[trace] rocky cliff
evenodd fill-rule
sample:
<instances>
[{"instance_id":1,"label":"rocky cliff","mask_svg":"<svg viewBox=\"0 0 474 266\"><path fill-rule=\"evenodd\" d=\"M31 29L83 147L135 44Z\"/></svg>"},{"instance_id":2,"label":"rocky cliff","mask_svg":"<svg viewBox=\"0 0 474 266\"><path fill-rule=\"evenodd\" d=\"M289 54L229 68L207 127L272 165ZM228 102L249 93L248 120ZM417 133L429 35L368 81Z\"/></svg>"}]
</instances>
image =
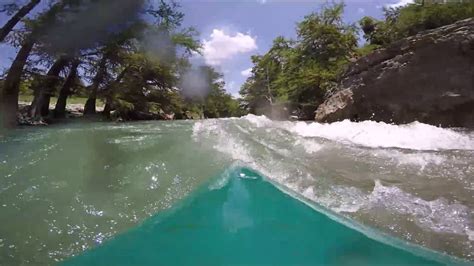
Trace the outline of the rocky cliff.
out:
<instances>
[{"instance_id":1,"label":"rocky cliff","mask_svg":"<svg viewBox=\"0 0 474 266\"><path fill-rule=\"evenodd\" d=\"M474 128L474 17L400 40L387 48L378 50L371 54L361 58L352 64L343 75L337 92L331 96L317 108L315 119L320 122L331 122L345 119L385 121L391 123L407 123L415 121L448 127L467 127Z\"/></svg>"}]
</instances>

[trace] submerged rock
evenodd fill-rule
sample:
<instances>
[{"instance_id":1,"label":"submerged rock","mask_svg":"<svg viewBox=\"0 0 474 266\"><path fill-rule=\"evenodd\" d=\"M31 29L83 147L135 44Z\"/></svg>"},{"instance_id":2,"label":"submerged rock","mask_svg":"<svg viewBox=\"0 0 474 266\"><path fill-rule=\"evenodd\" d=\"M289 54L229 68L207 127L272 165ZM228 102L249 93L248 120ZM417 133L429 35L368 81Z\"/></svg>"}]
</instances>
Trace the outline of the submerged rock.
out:
<instances>
[{"instance_id":1,"label":"submerged rock","mask_svg":"<svg viewBox=\"0 0 474 266\"><path fill-rule=\"evenodd\" d=\"M315 119L320 122L332 122L345 119L358 120L372 120L397 123L407 123L415 121L448 127L474 127L474 19L470 18L445 26L418 34L401 40L384 49L380 49L362 58L351 64L344 74L339 86L339 90L318 107L315 113Z\"/></svg>"}]
</instances>

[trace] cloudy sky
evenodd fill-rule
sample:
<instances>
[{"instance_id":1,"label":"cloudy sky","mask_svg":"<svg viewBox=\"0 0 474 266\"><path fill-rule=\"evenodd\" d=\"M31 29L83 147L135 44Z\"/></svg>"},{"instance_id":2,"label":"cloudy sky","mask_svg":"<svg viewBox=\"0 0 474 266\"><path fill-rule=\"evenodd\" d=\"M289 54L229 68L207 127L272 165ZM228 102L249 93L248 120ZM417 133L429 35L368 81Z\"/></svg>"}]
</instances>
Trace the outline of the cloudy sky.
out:
<instances>
[{"instance_id":1,"label":"cloudy sky","mask_svg":"<svg viewBox=\"0 0 474 266\"><path fill-rule=\"evenodd\" d=\"M250 56L256 54L263 54L268 50L274 38L281 35L290 38L295 37L295 26L297 22L302 20L305 15L317 10L326 1L310 0L210 0L181 0L180 3L185 14L184 26L193 26L200 32L203 45L202 56L197 56L192 60L197 64L208 64L213 66L225 75L226 89L231 93L236 95L241 85L249 74L251 65ZM366 15L380 18L382 14L382 7L390 5L396 6L406 4L412 0L347 0L344 16L345 21L352 23ZM8 67L15 52L13 48L0 44L0 68ZM0 15L0 25L4 23L7 19L4 15Z\"/></svg>"}]
</instances>

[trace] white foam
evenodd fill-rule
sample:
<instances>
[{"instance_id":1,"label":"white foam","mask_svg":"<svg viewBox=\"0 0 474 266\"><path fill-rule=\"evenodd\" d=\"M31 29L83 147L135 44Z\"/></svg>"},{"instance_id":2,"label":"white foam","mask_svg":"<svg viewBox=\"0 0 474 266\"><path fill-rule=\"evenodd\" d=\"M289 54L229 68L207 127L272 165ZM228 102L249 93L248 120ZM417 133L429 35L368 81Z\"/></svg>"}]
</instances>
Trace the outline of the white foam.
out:
<instances>
[{"instance_id":1,"label":"white foam","mask_svg":"<svg viewBox=\"0 0 474 266\"><path fill-rule=\"evenodd\" d=\"M261 150L258 154L241 139L231 134L225 124L215 120L208 120L195 123L193 130L193 136L196 141L212 140L214 149L232 158L232 160L237 161L233 165L247 166L259 172L263 175L295 192L336 212L356 212L365 202L363 193L357 189L352 187L335 186L324 192L314 186L306 187L303 183L314 178L308 173L297 169L297 165L292 166L282 165L279 159L272 158L272 154L286 155L289 151L284 152L280 149L259 139L259 143L270 149L272 153L267 154L262 157ZM307 153L313 153L323 149L321 145L312 140L298 139L297 145L302 145ZM263 123L256 122L251 124L257 125L261 125L274 122L263 117L251 116L243 119L250 121L262 119ZM223 173L224 178L215 184L212 184L211 189L218 189L228 182L228 173Z\"/></svg>"},{"instance_id":2,"label":"white foam","mask_svg":"<svg viewBox=\"0 0 474 266\"><path fill-rule=\"evenodd\" d=\"M246 148L246 144L233 137L223 128L223 124L216 120L203 120L205 121L196 122L193 127L193 137L195 141L199 142L206 138L214 140L214 144L213 147L214 149L223 153L231 155L233 159L247 163L254 162L251 156Z\"/></svg>"},{"instance_id":3,"label":"white foam","mask_svg":"<svg viewBox=\"0 0 474 266\"><path fill-rule=\"evenodd\" d=\"M363 192L358 189L353 187L333 186L332 188L324 193L318 192L320 193L314 191L313 187L308 188L301 193L305 197L335 212L340 213L352 213L356 212L364 206L367 202L367 196Z\"/></svg>"},{"instance_id":4,"label":"white foam","mask_svg":"<svg viewBox=\"0 0 474 266\"><path fill-rule=\"evenodd\" d=\"M246 120L251 123L258 127L269 126L273 124L273 121L268 118L264 116L258 116L251 114L245 116L241 119Z\"/></svg>"},{"instance_id":5,"label":"white foam","mask_svg":"<svg viewBox=\"0 0 474 266\"><path fill-rule=\"evenodd\" d=\"M430 201L424 200L405 192L399 188L395 187L383 186L379 180L376 180L374 189L369 197L369 201L372 206L381 206L387 209L393 210L400 214L409 215L415 218L415 222L419 224L423 228L428 228L433 231L440 233L449 233L463 235L473 231L469 228L470 220L470 209L463 205L455 202L451 203L442 198Z\"/></svg>"},{"instance_id":6,"label":"white foam","mask_svg":"<svg viewBox=\"0 0 474 266\"><path fill-rule=\"evenodd\" d=\"M468 235L469 242L470 241L474 242L474 230L471 230L467 228L466 230L466 234Z\"/></svg>"},{"instance_id":7,"label":"white foam","mask_svg":"<svg viewBox=\"0 0 474 266\"><path fill-rule=\"evenodd\" d=\"M373 121L353 122L347 120L325 124L313 122L312 123L302 122L287 122L273 121L264 116L247 115L240 119L249 122L257 127L278 128L284 129L301 136L306 137L318 137L340 142L375 148L377 147L386 148L399 148L417 150L474 150L474 136L456 131L452 129L438 127L418 122L402 125L396 125Z\"/></svg>"},{"instance_id":8,"label":"white foam","mask_svg":"<svg viewBox=\"0 0 474 266\"><path fill-rule=\"evenodd\" d=\"M249 115L241 119L227 120L208 120L196 122L193 128L193 136L196 141L210 144L215 150L229 158L255 170L283 187L335 212L344 213L355 213L361 210L367 211L374 207L382 207L385 213L401 214L408 217L426 231L443 234L448 233L464 236L472 242L472 227L469 214L471 210L462 204L442 198L431 201L424 200L399 188L384 186L378 180L372 192L366 192L356 187L359 183L349 178L346 183L338 184L332 183L331 176L327 176L327 171L318 172L318 167L307 167L306 163L311 161L295 159L292 147L303 150L309 154L330 152L331 146L338 146L313 137L323 138L348 144L347 148L360 150L352 144L379 149L366 149L363 156L374 156L392 159L396 165L418 165L421 170L436 165L444 165L448 160L443 150L459 149L464 150L474 149L474 140L467 134L448 129L444 129L419 123L399 126L367 121L358 123L347 121L330 124L282 122L272 121L265 117ZM346 172L335 169L330 173L337 175L338 179L345 179ZM282 148L288 148L288 154L281 152ZM389 169L396 166L380 165ZM406 150L392 149L392 147L410 149ZM351 160L342 156L340 160ZM222 182L214 187L219 188ZM374 172L367 173L376 176ZM415 170L414 175L420 174ZM283 157L278 155L290 155Z\"/></svg>"},{"instance_id":9,"label":"white foam","mask_svg":"<svg viewBox=\"0 0 474 266\"><path fill-rule=\"evenodd\" d=\"M317 153L319 151L323 148L323 145L322 145L317 142L313 140L302 139L298 139L297 141L296 139L295 145L298 145L302 146L306 153L311 154Z\"/></svg>"},{"instance_id":10,"label":"white foam","mask_svg":"<svg viewBox=\"0 0 474 266\"><path fill-rule=\"evenodd\" d=\"M386 150L378 150L373 152L373 156L387 158L393 160L396 164L401 165L409 165L418 166L422 172L427 166L434 165L439 165L443 164L446 160L444 156L430 152L417 152L419 151L407 153L392 149Z\"/></svg>"},{"instance_id":11,"label":"white foam","mask_svg":"<svg viewBox=\"0 0 474 266\"><path fill-rule=\"evenodd\" d=\"M342 142L355 144L368 147L391 147L418 150L450 150L454 149L465 150L474 150L474 138L468 135L449 129L441 128L417 122L405 125L393 125L380 122L369 121L359 122L353 122L347 120L328 124L299 122L293 123L289 126L286 124L288 130L299 135L306 137L319 137ZM267 123L266 118L259 118ZM258 120L254 116L251 120Z\"/></svg>"}]
</instances>

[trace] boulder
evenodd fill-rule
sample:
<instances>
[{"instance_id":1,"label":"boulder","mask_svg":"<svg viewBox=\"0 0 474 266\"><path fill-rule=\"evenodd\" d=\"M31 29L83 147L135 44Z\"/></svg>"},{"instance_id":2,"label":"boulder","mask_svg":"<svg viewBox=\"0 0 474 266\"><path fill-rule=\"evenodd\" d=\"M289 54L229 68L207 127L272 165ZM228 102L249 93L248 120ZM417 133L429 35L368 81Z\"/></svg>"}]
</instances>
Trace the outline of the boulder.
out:
<instances>
[{"instance_id":1,"label":"boulder","mask_svg":"<svg viewBox=\"0 0 474 266\"><path fill-rule=\"evenodd\" d=\"M445 26L418 34L401 40L384 49L380 49L358 60L350 65L342 76L337 92L328 97L324 103L319 106L315 113L315 120L321 122L332 122L347 119L356 121L365 120L373 120L399 124L417 121L438 126L451 127L463 127L474 128L474 19L470 18Z\"/></svg>"}]
</instances>

